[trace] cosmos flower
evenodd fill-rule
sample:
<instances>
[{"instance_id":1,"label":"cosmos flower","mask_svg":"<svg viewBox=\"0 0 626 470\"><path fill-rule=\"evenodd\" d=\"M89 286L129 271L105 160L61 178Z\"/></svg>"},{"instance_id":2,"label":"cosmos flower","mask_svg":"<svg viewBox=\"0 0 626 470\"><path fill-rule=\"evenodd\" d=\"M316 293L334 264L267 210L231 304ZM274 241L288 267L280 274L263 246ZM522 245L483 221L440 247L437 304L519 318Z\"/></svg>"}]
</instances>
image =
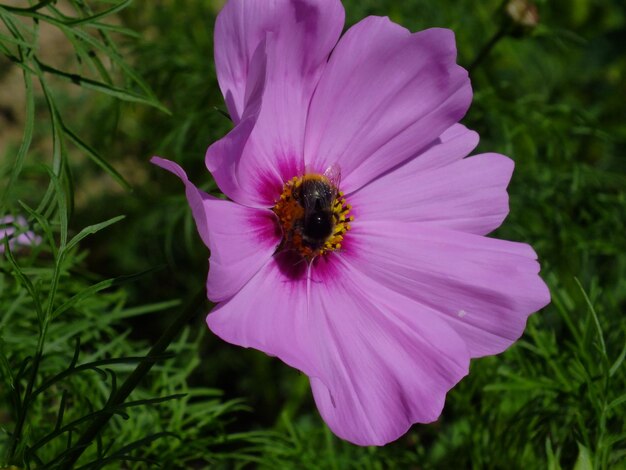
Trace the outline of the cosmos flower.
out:
<instances>
[{"instance_id":1,"label":"cosmos flower","mask_svg":"<svg viewBox=\"0 0 626 470\"><path fill-rule=\"evenodd\" d=\"M41 243L41 237L28 230L28 225L26 219L22 216L13 217L13 216L0 217L0 253L4 253L5 249L5 244L4 240L8 239L9 248L12 250L19 246L23 247L37 245Z\"/></svg>"},{"instance_id":2,"label":"cosmos flower","mask_svg":"<svg viewBox=\"0 0 626 470\"><path fill-rule=\"evenodd\" d=\"M207 150L206 165L228 200L217 199L196 188L177 164L154 156L153 162L177 175L183 182L198 230L211 255L207 286L208 297L218 304L206 319L210 329L227 342L264 351L307 374L319 412L335 434L358 445L381 445L397 439L415 422L428 423L439 418L447 392L468 373L469 359L502 352L522 335L528 316L550 302L548 289L540 277L535 251L528 245L484 237L501 224L508 212L507 187L514 165L506 156L490 153L464 158L476 147L479 135L459 124L473 97L467 72L457 64L454 34L446 29L431 29L413 34L384 17L368 17L352 27L340 39L345 13L339 0L230 0L219 14L215 28L215 59L219 83L235 127Z\"/></svg>"}]
</instances>

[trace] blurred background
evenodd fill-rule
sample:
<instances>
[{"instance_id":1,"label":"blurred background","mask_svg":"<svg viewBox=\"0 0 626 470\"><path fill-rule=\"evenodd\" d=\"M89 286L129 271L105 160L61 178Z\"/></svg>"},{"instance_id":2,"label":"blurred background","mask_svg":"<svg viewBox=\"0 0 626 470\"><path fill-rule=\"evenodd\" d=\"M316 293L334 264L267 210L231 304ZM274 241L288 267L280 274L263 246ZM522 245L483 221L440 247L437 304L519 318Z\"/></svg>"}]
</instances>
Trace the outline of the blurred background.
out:
<instances>
[{"instance_id":1,"label":"blurred background","mask_svg":"<svg viewBox=\"0 0 626 470\"><path fill-rule=\"evenodd\" d=\"M79 461L77 468L394 468L539 468L562 469L626 468L626 316L626 3L616 0L484 1L344 0L348 27L368 15L384 15L414 31L437 26L455 30L459 63L470 70L475 100L463 122L482 136L477 150L504 153L517 162L509 190L511 211L504 225L492 236L530 243L538 253L553 303L531 318L524 338L502 355L473 361L470 375L449 393L442 419L430 425L416 425L401 439L383 448L359 448L332 436L316 412L306 377L263 353L230 346L206 331L203 313L196 315L130 397L132 404L119 410ZM0 258L0 464L29 468L56 468L119 384L205 282L208 254L197 234L179 180L147 163L152 154L178 161L205 192L220 194L204 165L205 148L232 128L215 77L212 36L215 17L223 2L216 0L64 0L52 1L0 0L0 215L24 215L43 242L35 246L17 246Z\"/></svg>"}]
</instances>

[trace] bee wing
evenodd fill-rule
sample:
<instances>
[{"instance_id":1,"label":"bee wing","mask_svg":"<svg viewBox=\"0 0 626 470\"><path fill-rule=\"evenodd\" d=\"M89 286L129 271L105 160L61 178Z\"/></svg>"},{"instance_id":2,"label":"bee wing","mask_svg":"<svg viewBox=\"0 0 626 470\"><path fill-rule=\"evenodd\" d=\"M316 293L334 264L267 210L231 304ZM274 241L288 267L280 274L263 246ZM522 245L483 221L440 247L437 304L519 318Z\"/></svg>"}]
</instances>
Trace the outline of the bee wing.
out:
<instances>
[{"instance_id":1,"label":"bee wing","mask_svg":"<svg viewBox=\"0 0 626 470\"><path fill-rule=\"evenodd\" d=\"M341 179L341 172L340 168L337 164L333 164L326 169L323 175L328 179L331 184L331 186L335 188L339 188L340 183Z\"/></svg>"}]
</instances>

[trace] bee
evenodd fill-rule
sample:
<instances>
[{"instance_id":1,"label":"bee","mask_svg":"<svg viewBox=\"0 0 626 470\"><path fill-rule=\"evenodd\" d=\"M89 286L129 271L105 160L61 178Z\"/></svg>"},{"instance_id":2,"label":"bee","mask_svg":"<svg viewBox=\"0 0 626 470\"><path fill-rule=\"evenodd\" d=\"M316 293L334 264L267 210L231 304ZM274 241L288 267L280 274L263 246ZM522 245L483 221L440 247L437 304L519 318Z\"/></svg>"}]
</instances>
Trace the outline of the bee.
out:
<instances>
[{"instance_id":1,"label":"bee","mask_svg":"<svg viewBox=\"0 0 626 470\"><path fill-rule=\"evenodd\" d=\"M335 226L335 218L333 210L338 192L338 187L340 179L340 172L338 166L331 166L321 175L312 174L304 176L298 192L295 196L297 201L304 210L304 214L300 229L304 244L313 250L319 250L333 233Z\"/></svg>"}]
</instances>

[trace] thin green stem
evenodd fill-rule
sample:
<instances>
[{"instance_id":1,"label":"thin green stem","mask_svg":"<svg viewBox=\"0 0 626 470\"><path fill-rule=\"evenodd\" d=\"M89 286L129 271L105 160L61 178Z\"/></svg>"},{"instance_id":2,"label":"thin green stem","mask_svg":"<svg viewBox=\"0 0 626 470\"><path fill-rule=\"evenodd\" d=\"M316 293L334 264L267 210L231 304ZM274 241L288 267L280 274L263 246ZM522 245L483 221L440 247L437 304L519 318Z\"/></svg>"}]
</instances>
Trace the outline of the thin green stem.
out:
<instances>
[{"instance_id":1,"label":"thin green stem","mask_svg":"<svg viewBox=\"0 0 626 470\"><path fill-rule=\"evenodd\" d=\"M68 453L60 465L60 469L72 469L75 463L100 432L114 414L116 410L126 399L150 370L155 362L155 357L160 357L188 323L195 315L199 309L206 301L206 295L203 287L193 298L187 306L165 331L142 360L124 382L104 407L103 412L94 419Z\"/></svg>"},{"instance_id":2,"label":"thin green stem","mask_svg":"<svg viewBox=\"0 0 626 470\"><path fill-rule=\"evenodd\" d=\"M37 379L40 364L43 357L43 350L50 320L54 301L64 259L65 252L61 251L56 264L52 280L51 288L48 299L48 304L43 316L35 354L33 358L31 369L26 388L22 401L18 416L17 422L12 436L9 454L11 460L15 460L15 454L22 435L24 425L26 420L34 386Z\"/></svg>"},{"instance_id":3,"label":"thin green stem","mask_svg":"<svg viewBox=\"0 0 626 470\"><path fill-rule=\"evenodd\" d=\"M510 29L510 25L505 21L496 32L486 44L482 48L477 55L474 60L467 69L470 74L474 71L477 66L482 63L484 59L488 56L491 51L498 42L507 35Z\"/></svg>"},{"instance_id":4,"label":"thin green stem","mask_svg":"<svg viewBox=\"0 0 626 470\"><path fill-rule=\"evenodd\" d=\"M0 8L2 8L13 13L19 14L35 12L40 9L49 5L56 0L44 0L30 7L26 8L15 7L8 5L0 4Z\"/></svg>"}]
</instances>

